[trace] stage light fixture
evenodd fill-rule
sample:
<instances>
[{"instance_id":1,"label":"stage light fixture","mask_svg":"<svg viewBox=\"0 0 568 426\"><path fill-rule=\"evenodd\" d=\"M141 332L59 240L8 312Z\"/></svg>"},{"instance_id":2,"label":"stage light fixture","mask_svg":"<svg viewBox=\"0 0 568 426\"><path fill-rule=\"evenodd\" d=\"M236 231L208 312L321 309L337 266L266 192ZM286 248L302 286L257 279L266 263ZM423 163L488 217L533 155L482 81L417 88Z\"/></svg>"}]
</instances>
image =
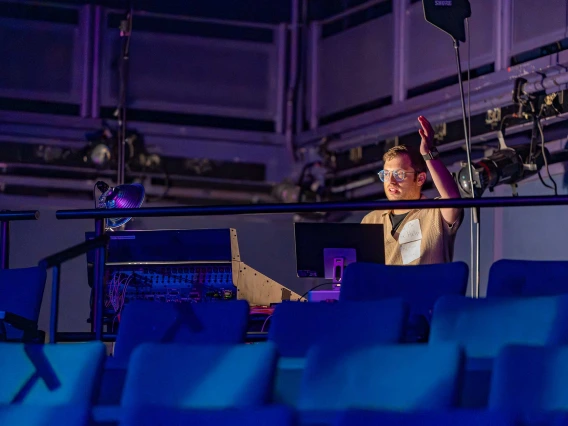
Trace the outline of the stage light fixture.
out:
<instances>
[{"instance_id":1,"label":"stage light fixture","mask_svg":"<svg viewBox=\"0 0 568 426\"><path fill-rule=\"evenodd\" d=\"M540 150L536 152L532 163L526 164L531 150L531 144L526 144L513 147L503 147L495 152L490 156L472 164L472 175L474 186L473 190L476 198L480 197L488 188L491 192L498 184L505 184L514 185L526 178L538 172L544 164L544 159ZM457 181L462 194L466 197L472 197L472 189L470 183L467 164L462 164L462 167L457 176ZM545 155L549 158L550 154L545 147ZM516 191L514 188L514 193L516 196Z\"/></svg>"},{"instance_id":2,"label":"stage light fixture","mask_svg":"<svg viewBox=\"0 0 568 426\"><path fill-rule=\"evenodd\" d=\"M143 185L136 183L119 185L115 187L111 187L103 181L97 181L96 186L102 194L98 198L96 207L100 209L119 209L138 208L143 204L145 196L145 190ZM112 218L106 219L105 224L107 229L117 228L127 223L132 217L126 217L122 218Z\"/></svg>"},{"instance_id":3,"label":"stage light fixture","mask_svg":"<svg viewBox=\"0 0 568 426\"><path fill-rule=\"evenodd\" d=\"M118 163L118 137L115 131L106 126L101 129L86 135L88 143L81 153L83 162L100 170L108 169L117 167ZM161 164L161 158L156 154L150 154L146 148L143 136L135 130L128 132L125 141L125 155L124 160L126 165L129 169L142 170L160 170Z\"/></svg>"},{"instance_id":4,"label":"stage light fixture","mask_svg":"<svg viewBox=\"0 0 568 426\"><path fill-rule=\"evenodd\" d=\"M110 162L111 158L111 152L109 147L102 143L101 143L94 146L89 155L89 159L94 166L100 169L106 168Z\"/></svg>"},{"instance_id":5,"label":"stage light fixture","mask_svg":"<svg viewBox=\"0 0 568 426\"><path fill-rule=\"evenodd\" d=\"M109 167L113 158L113 152L115 144L116 144L114 136L111 130L107 127L106 127L98 131L86 135L89 145L84 149L83 160L84 162L92 165L98 169L105 169Z\"/></svg>"}]
</instances>

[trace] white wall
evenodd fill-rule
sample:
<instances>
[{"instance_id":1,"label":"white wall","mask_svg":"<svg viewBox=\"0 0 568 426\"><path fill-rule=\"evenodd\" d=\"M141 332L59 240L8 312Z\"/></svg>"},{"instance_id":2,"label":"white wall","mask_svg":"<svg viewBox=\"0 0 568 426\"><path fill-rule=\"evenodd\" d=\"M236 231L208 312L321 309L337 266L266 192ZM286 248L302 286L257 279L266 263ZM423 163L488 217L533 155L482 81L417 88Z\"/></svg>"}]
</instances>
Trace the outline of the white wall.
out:
<instances>
[{"instance_id":1,"label":"white wall","mask_svg":"<svg viewBox=\"0 0 568 426\"><path fill-rule=\"evenodd\" d=\"M480 292L482 296L486 294L487 280L490 266L495 261L502 259L537 260L568 260L568 222L568 206L525 207L485 209L482 213L481 230L481 273ZM554 195L553 191L543 186L537 176L533 176L519 184L518 191L520 196ZM456 260L465 260L469 265L469 222L467 222L458 235L458 244L456 248ZM558 186L558 194L563 195L568 194L568 181L566 181L565 164L556 164L550 167L550 171ZM483 197L498 196L512 196L511 186L498 186L493 194L486 192ZM546 172L542 172L545 181Z\"/></svg>"},{"instance_id":2,"label":"white wall","mask_svg":"<svg viewBox=\"0 0 568 426\"><path fill-rule=\"evenodd\" d=\"M549 207L533 207L509 209L502 209L500 245L496 244L496 258L546 260L568 260L568 206ZM552 190L545 188L537 178L524 183L519 190L522 195L553 195ZM564 195L568 194L568 182L563 165L556 165L550 168L558 187L558 193Z\"/></svg>"}]
</instances>

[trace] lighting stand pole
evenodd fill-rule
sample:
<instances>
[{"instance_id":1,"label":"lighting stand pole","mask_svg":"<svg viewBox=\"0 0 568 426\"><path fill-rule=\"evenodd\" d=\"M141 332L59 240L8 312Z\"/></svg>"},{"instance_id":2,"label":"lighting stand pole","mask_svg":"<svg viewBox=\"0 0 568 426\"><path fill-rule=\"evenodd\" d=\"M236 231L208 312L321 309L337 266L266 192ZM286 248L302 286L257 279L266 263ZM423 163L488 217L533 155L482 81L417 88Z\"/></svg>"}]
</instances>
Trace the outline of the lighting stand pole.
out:
<instances>
[{"instance_id":1,"label":"lighting stand pole","mask_svg":"<svg viewBox=\"0 0 568 426\"><path fill-rule=\"evenodd\" d=\"M476 199L473 175L473 170L471 158L471 149L470 126L465 101L459 45L459 40L466 42L466 29L464 25L464 20L467 25L467 39L470 39L469 20L472 14L471 7L469 0L454 0L450 1L428 0L423 0L425 20L452 37L454 47L457 67L463 121L464 137L466 145L467 163L470 190L472 198ZM473 207L471 211L471 261L470 265L471 279L471 297L479 298L480 283L480 212L479 207ZM471 53L471 41L468 40L470 48L467 52ZM478 237L474 238L474 227ZM468 92L468 105L471 94ZM470 69L470 63L467 68Z\"/></svg>"},{"instance_id":2,"label":"lighting stand pole","mask_svg":"<svg viewBox=\"0 0 568 426\"><path fill-rule=\"evenodd\" d=\"M95 334L95 339L101 341L103 340L104 324L103 314L104 310L104 288L106 247L101 247L96 249L95 248L95 253L93 277L93 301L92 299L91 329ZM95 238L102 236L105 232L105 219L95 219Z\"/></svg>"},{"instance_id":3,"label":"lighting stand pole","mask_svg":"<svg viewBox=\"0 0 568 426\"><path fill-rule=\"evenodd\" d=\"M478 206L471 208L471 245L471 261L470 274L472 290L472 297L479 298L480 288L480 234L481 230L480 215L480 210ZM459 46L459 41L455 38L453 38L458 74L458 79L461 99L464 134L466 146L467 164L472 198L476 198L473 177L473 170L471 158L471 145L468 121L468 111L466 110L464 89L463 88L462 70Z\"/></svg>"},{"instance_id":4,"label":"lighting stand pole","mask_svg":"<svg viewBox=\"0 0 568 426\"><path fill-rule=\"evenodd\" d=\"M118 165L117 176L117 186L125 183L125 166L126 124L128 72L130 41L132 29L133 2L129 1L126 16L120 23L121 53L119 61L119 86L118 107L115 114L118 120L117 151L117 161ZM102 341L104 334L104 287L106 256L106 248L102 247L95 250L93 282L93 297L91 321L91 329L95 334L96 340ZM95 239L106 232L106 219L95 219ZM103 194L108 190L108 185L98 181L96 185ZM95 207L99 204L95 196Z\"/></svg>"},{"instance_id":5,"label":"lighting stand pole","mask_svg":"<svg viewBox=\"0 0 568 426\"><path fill-rule=\"evenodd\" d=\"M125 181L125 158L126 136L127 87L128 83L129 59L130 44L132 28L133 4L130 0L127 14L125 19L121 21L120 26L121 48L121 53L119 67L119 102L116 114L118 118L118 151L117 160L118 164L117 179L117 185L122 185Z\"/></svg>"}]
</instances>

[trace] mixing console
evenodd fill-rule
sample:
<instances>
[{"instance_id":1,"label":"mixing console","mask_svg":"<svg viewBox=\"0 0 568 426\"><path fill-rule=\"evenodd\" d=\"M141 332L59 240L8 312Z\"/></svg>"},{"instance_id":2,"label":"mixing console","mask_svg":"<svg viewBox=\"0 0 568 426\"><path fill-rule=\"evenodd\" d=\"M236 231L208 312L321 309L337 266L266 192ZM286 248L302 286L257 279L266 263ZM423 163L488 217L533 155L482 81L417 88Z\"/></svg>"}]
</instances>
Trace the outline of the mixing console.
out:
<instances>
[{"instance_id":1,"label":"mixing console","mask_svg":"<svg viewBox=\"0 0 568 426\"><path fill-rule=\"evenodd\" d=\"M298 300L300 296L241 261L236 229L213 229L179 230L115 231L111 233L105 259L104 304L103 319L108 331L115 332L120 320L120 315L125 305L134 300L140 299L174 303L189 303L245 299L252 306L267 306L287 300ZM94 252L88 252L87 257L89 284L93 288L94 272ZM85 239L94 238L94 233L88 232ZM264 315L262 328L266 328L268 324Z\"/></svg>"},{"instance_id":2,"label":"mixing console","mask_svg":"<svg viewBox=\"0 0 568 426\"><path fill-rule=\"evenodd\" d=\"M109 265L106 270L105 303L106 313L111 315L120 313L124 304L137 299L141 299L168 302L195 302L211 300L230 300L236 298L236 288L233 284L231 264L178 264L174 265Z\"/></svg>"}]
</instances>

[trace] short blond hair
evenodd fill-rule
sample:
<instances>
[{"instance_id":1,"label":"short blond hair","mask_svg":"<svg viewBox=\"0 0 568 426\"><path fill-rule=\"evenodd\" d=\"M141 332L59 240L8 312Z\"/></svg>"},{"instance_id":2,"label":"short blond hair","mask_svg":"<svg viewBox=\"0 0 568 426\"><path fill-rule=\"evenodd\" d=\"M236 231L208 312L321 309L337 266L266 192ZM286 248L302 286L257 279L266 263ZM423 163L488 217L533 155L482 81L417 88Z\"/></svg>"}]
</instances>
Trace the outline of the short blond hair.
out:
<instances>
[{"instance_id":1,"label":"short blond hair","mask_svg":"<svg viewBox=\"0 0 568 426\"><path fill-rule=\"evenodd\" d=\"M398 145L389 149L383 156L383 160L385 163L401 155L407 155L410 159L412 168L418 173L427 172L427 166L425 161L421 154L415 149L408 147L405 145Z\"/></svg>"}]
</instances>

